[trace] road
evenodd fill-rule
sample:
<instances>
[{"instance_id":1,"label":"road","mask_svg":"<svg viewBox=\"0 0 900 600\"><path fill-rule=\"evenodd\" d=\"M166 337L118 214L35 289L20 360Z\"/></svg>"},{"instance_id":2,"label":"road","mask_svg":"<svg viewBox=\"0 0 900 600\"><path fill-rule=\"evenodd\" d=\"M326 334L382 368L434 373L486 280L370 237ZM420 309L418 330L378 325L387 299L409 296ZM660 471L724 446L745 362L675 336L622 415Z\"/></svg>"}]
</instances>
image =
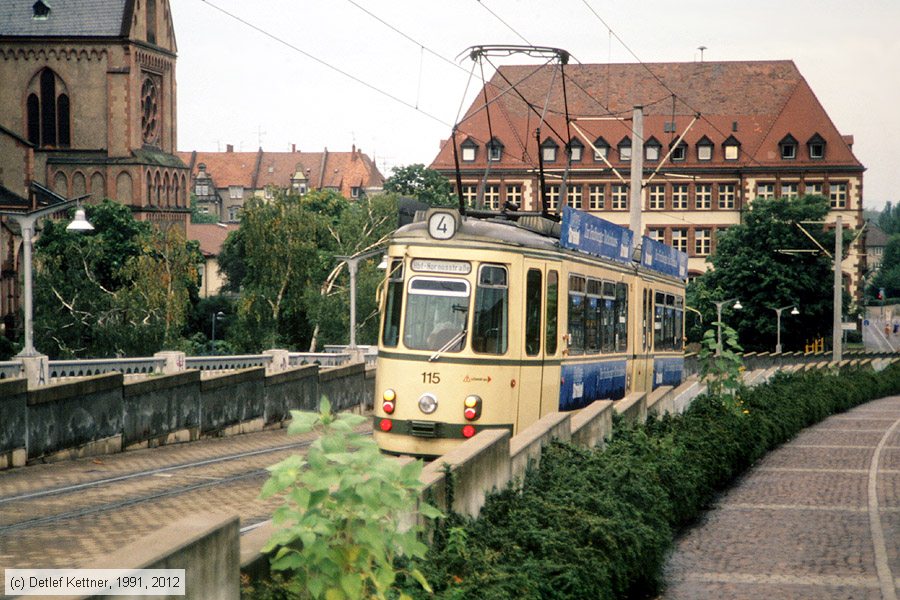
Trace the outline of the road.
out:
<instances>
[{"instance_id":1,"label":"road","mask_svg":"<svg viewBox=\"0 0 900 600\"><path fill-rule=\"evenodd\" d=\"M230 437L214 438L151 449L50 464L41 464L0 472L0 570L7 568L90 568L101 557L189 514L210 512L240 515L242 531L268 518L278 503L277 499L264 502L257 497L267 475L265 468L294 453L303 451L314 440L314 435L287 436L285 428Z\"/></svg>"}]
</instances>

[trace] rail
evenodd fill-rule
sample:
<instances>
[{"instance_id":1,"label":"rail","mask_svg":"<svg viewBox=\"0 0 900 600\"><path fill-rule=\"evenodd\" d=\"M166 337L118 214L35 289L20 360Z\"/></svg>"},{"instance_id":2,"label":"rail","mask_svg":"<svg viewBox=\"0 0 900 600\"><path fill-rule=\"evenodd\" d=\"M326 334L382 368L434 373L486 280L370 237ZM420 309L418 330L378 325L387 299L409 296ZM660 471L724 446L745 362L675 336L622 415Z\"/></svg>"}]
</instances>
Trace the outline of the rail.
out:
<instances>
[{"instance_id":1,"label":"rail","mask_svg":"<svg viewBox=\"0 0 900 600\"><path fill-rule=\"evenodd\" d=\"M185 368L192 369L203 371L233 370L260 367L268 367L272 360L272 355L241 355L219 356L198 356L185 358Z\"/></svg>"},{"instance_id":2,"label":"rail","mask_svg":"<svg viewBox=\"0 0 900 600\"><path fill-rule=\"evenodd\" d=\"M74 377L84 377L114 372L119 372L125 375L134 375L139 374L148 375L161 373L165 363L164 359L160 359L153 357L143 357L139 358L93 359L71 360L53 360L49 361L50 380Z\"/></svg>"},{"instance_id":3,"label":"rail","mask_svg":"<svg viewBox=\"0 0 900 600\"><path fill-rule=\"evenodd\" d=\"M0 364L0 379L8 379L17 378L24 375L22 365L19 361L2 361Z\"/></svg>"}]
</instances>

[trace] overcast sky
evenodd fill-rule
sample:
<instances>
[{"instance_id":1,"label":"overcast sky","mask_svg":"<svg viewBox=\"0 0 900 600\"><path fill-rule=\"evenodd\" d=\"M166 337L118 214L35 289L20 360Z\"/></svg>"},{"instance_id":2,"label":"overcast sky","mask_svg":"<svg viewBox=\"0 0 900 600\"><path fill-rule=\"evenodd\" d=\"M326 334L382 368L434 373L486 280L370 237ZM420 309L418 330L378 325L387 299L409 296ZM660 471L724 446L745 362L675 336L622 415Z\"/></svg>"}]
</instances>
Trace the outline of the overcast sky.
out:
<instances>
[{"instance_id":1,"label":"overcast sky","mask_svg":"<svg viewBox=\"0 0 900 600\"><path fill-rule=\"evenodd\" d=\"M705 61L793 59L841 133L855 135L854 153L867 168L864 178L865 208L880 209L886 201L900 202L900 33L900 0L747 0L743 2L716 0L314 0L171 0L178 46L178 150L224 150L227 143L239 150L287 151L293 143L302 151L349 151L354 143L375 160L386 177L394 166L432 162L464 102L466 108L481 86L479 73L466 94L471 61L455 59L469 46L487 44L529 44L565 48L581 63L651 62L679 62L700 60L699 46L705 46ZM222 13L217 7L243 19L248 25Z\"/></svg>"}]
</instances>

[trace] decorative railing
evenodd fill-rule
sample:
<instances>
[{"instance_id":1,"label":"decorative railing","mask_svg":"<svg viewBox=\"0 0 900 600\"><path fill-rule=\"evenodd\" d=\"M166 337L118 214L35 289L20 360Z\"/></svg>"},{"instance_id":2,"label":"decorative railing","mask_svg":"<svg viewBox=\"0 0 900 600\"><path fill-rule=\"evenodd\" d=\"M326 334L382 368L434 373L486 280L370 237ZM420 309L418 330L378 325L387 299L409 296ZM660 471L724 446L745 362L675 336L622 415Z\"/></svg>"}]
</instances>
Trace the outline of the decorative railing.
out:
<instances>
[{"instance_id":1,"label":"decorative railing","mask_svg":"<svg viewBox=\"0 0 900 600\"><path fill-rule=\"evenodd\" d=\"M220 356L198 356L185 358L185 367L188 369L194 369L202 371L209 371L232 370L260 367L268 367L274 357L264 354L262 355L242 355Z\"/></svg>"},{"instance_id":2,"label":"decorative railing","mask_svg":"<svg viewBox=\"0 0 900 600\"><path fill-rule=\"evenodd\" d=\"M139 358L98 359L66 360L52 360L48 362L50 375L50 379L93 376L113 372L119 372L125 375L135 375L139 374L146 375L161 373L166 360L153 357L141 357Z\"/></svg>"},{"instance_id":3,"label":"decorative railing","mask_svg":"<svg viewBox=\"0 0 900 600\"><path fill-rule=\"evenodd\" d=\"M333 367L342 365L350 362L352 356L348 353L324 352L319 353L307 352L291 352L289 356L289 363L291 367L312 364L317 364L324 367Z\"/></svg>"},{"instance_id":4,"label":"decorative railing","mask_svg":"<svg viewBox=\"0 0 900 600\"><path fill-rule=\"evenodd\" d=\"M8 379L17 378L24 375L22 365L19 361L2 361L0 364L0 379Z\"/></svg>"}]
</instances>

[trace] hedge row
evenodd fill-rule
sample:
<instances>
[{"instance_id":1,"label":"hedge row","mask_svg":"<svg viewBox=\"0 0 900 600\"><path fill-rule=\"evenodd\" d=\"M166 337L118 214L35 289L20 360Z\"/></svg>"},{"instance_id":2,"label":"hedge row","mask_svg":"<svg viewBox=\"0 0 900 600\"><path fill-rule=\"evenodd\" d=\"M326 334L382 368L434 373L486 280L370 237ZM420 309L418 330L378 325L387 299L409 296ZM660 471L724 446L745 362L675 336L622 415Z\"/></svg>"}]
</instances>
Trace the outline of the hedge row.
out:
<instances>
[{"instance_id":1,"label":"hedge row","mask_svg":"<svg viewBox=\"0 0 900 600\"><path fill-rule=\"evenodd\" d=\"M647 421L645 425L616 424L613 437L604 449L587 449L557 442L544 451L540 468L528 473L521 489L509 488L489 498L478 520L471 521L452 514L436 529L427 565L420 565L439 598L611 599L648 597L660 592L664 563L676 532L692 522L719 492L768 451L785 442L807 426L872 399L900 393L900 366L893 366L879 373L864 369L779 375L766 385L741 390L735 398L698 397L684 415ZM411 584L406 593L426 597Z\"/></svg>"}]
</instances>

